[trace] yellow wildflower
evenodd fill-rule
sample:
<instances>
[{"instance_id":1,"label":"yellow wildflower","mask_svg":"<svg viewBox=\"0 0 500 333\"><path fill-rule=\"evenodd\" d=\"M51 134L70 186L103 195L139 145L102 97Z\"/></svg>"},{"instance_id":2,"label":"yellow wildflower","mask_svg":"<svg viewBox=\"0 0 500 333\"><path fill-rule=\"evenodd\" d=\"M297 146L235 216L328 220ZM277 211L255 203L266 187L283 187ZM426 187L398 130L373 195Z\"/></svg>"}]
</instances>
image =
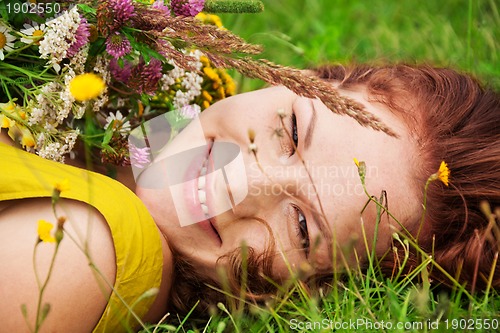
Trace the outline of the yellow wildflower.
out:
<instances>
[{"instance_id":1,"label":"yellow wildflower","mask_svg":"<svg viewBox=\"0 0 500 333\"><path fill-rule=\"evenodd\" d=\"M138 116L141 117L142 117L142 116L144 112L144 106L141 101L138 101ZM157 97L156 95L153 97Z\"/></svg>"},{"instance_id":2,"label":"yellow wildflower","mask_svg":"<svg viewBox=\"0 0 500 333\"><path fill-rule=\"evenodd\" d=\"M209 14L201 12L194 17L206 24L209 24L217 26L219 28L220 28L224 29L222 23L222 22L219 16L213 14Z\"/></svg>"},{"instance_id":3,"label":"yellow wildflower","mask_svg":"<svg viewBox=\"0 0 500 333\"><path fill-rule=\"evenodd\" d=\"M227 96L231 96L235 95L236 91L236 87L235 83L231 80L226 83L226 94Z\"/></svg>"},{"instance_id":4,"label":"yellow wildflower","mask_svg":"<svg viewBox=\"0 0 500 333\"><path fill-rule=\"evenodd\" d=\"M56 241L55 237L51 234L51 230L53 229L53 224L45 220L42 219L38 221L38 226L37 231L40 241L50 243L55 243Z\"/></svg>"},{"instance_id":5,"label":"yellow wildflower","mask_svg":"<svg viewBox=\"0 0 500 333\"><path fill-rule=\"evenodd\" d=\"M437 178L441 181L447 186L449 185L450 170L449 169L447 165L448 164L443 161L442 161L439 168Z\"/></svg>"},{"instance_id":6,"label":"yellow wildflower","mask_svg":"<svg viewBox=\"0 0 500 333\"><path fill-rule=\"evenodd\" d=\"M31 132L28 128L24 126L18 125L18 126L20 129L21 134L21 138L20 142L23 147L27 147L26 146L30 147L34 147L35 145L35 140Z\"/></svg>"},{"instance_id":7,"label":"yellow wildflower","mask_svg":"<svg viewBox=\"0 0 500 333\"><path fill-rule=\"evenodd\" d=\"M10 113L16 109L16 104L14 102L10 101L9 103L3 104L5 110L10 112Z\"/></svg>"},{"instance_id":8,"label":"yellow wildflower","mask_svg":"<svg viewBox=\"0 0 500 333\"><path fill-rule=\"evenodd\" d=\"M8 134L10 138L14 141L19 142L23 147L35 147L35 141L34 137L29 128L20 123L18 123L12 120L9 120L9 127ZM2 120L5 121L5 119Z\"/></svg>"},{"instance_id":9,"label":"yellow wildflower","mask_svg":"<svg viewBox=\"0 0 500 333\"><path fill-rule=\"evenodd\" d=\"M201 55L203 56L200 56L200 61L203 65L203 67L210 67L210 60L205 55Z\"/></svg>"},{"instance_id":10,"label":"yellow wildflower","mask_svg":"<svg viewBox=\"0 0 500 333\"><path fill-rule=\"evenodd\" d=\"M15 117L15 112L17 107L15 103L11 101L7 102L9 103L0 103L0 127L3 128L8 128L12 127L15 123L16 122L10 118Z\"/></svg>"},{"instance_id":11,"label":"yellow wildflower","mask_svg":"<svg viewBox=\"0 0 500 333\"><path fill-rule=\"evenodd\" d=\"M221 83L221 79L220 78L216 71L213 68L209 67L204 67L203 70L205 74L210 80Z\"/></svg>"},{"instance_id":12,"label":"yellow wildflower","mask_svg":"<svg viewBox=\"0 0 500 333\"><path fill-rule=\"evenodd\" d=\"M65 179L61 181L54 184L54 188L58 191L61 192L70 190L69 179L65 178Z\"/></svg>"},{"instance_id":13,"label":"yellow wildflower","mask_svg":"<svg viewBox=\"0 0 500 333\"><path fill-rule=\"evenodd\" d=\"M0 128L8 128L12 126L13 124L12 120L6 116L0 113Z\"/></svg>"},{"instance_id":14,"label":"yellow wildflower","mask_svg":"<svg viewBox=\"0 0 500 333\"><path fill-rule=\"evenodd\" d=\"M213 101L213 97L210 94L210 93L205 90L203 90L202 93L202 95L204 99L205 100L209 102L212 102Z\"/></svg>"},{"instance_id":15,"label":"yellow wildflower","mask_svg":"<svg viewBox=\"0 0 500 333\"><path fill-rule=\"evenodd\" d=\"M439 180L445 184L447 186L449 185L450 171L447 165L448 164L443 161L441 163L438 171L430 176L427 183L437 180Z\"/></svg>"},{"instance_id":16,"label":"yellow wildflower","mask_svg":"<svg viewBox=\"0 0 500 333\"><path fill-rule=\"evenodd\" d=\"M219 99L224 99L226 96L225 91L223 86L220 86L217 90L217 94Z\"/></svg>"},{"instance_id":17,"label":"yellow wildflower","mask_svg":"<svg viewBox=\"0 0 500 333\"><path fill-rule=\"evenodd\" d=\"M353 160L358 169L358 173L360 177L361 182L364 186L365 183L366 173L366 163L363 161L360 162L357 158L353 158Z\"/></svg>"},{"instance_id":18,"label":"yellow wildflower","mask_svg":"<svg viewBox=\"0 0 500 333\"><path fill-rule=\"evenodd\" d=\"M85 73L77 76L71 80L69 87L71 93L76 100L81 102L93 99L99 96L103 92L105 88L105 84L102 78L95 74L91 73Z\"/></svg>"}]
</instances>

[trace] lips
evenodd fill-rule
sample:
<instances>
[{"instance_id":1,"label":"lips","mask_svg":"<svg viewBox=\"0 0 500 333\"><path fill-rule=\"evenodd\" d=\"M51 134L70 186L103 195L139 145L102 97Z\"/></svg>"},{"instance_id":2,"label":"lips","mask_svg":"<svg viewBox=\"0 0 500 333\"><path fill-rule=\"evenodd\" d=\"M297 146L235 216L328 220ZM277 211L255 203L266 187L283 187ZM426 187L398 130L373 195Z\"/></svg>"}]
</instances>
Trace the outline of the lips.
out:
<instances>
[{"instance_id":1,"label":"lips","mask_svg":"<svg viewBox=\"0 0 500 333\"><path fill-rule=\"evenodd\" d=\"M204 152L194 157L187 170L185 176L185 194L186 204L191 214L192 219L192 223L196 223L198 227L208 234L209 237L221 245L222 241L215 227L215 217L211 217L213 214L213 200L211 186L213 165L210 153L213 145L213 141L209 141Z\"/></svg>"}]
</instances>

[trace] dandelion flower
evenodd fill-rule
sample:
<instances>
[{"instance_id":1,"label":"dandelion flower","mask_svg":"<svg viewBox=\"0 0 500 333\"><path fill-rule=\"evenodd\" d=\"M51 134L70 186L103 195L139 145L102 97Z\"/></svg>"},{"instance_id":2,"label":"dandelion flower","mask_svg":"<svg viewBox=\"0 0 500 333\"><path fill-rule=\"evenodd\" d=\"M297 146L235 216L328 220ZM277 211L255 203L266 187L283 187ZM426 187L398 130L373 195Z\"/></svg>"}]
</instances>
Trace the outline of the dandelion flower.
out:
<instances>
[{"instance_id":1,"label":"dandelion flower","mask_svg":"<svg viewBox=\"0 0 500 333\"><path fill-rule=\"evenodd\" d=\"M55 243L56 241L55 237L51 234L51 230L54 228L53 224L45 220L42 219L38 221L38 226L37 231L40 241L48 243Z\"/></svg>"},{"instance_id":2,"label":"dandelion flower","mask_svg":"<svg viewBox=\"0 0 500 333\"><path fill-rule=\"evenodd\" d=\"M359 168L360 164L357 158L353 158L353 160L356 166Z\"/></svg>"},{"instance_id":3,"label":"dandelion flower","mask_svg":"<svg viewBox=\"0 0 500 333\"><path fill-rule=\"evenodd\" d=\"M20 39L22 43L28 44L35 43L33 42L39 43L39 42L43 37L45 28L45 24L43 24L39 25L38 23L34 22L31 24L27 24L26 22L23 26L25 28L20 30L21 33L26 36Z\"/></svg>"},{"instance_id":4,"label":"dandelion flower","mask_svg":"<svg viewBox=\"0 0 500 333\"><path fill-rule=\"evenodd\" d=\"M126 136L130 131L131 127L129 121L125 121L125 119L120 111L117 111L116 114L110 113L108 117L106 119L106 124L104 125L104 129L106 129L112 124L114 130L118 131L122 136Z\"/></svg>"},{"instance_id":5,"label":"dandelion flower","mask_svg":"<svg viewBox=\"0 0 500 333\"><path fill-rule=\"evenodd\" d=\"M447 186L449 185L450 170L449 169L447 165L448 164L443 161L442 161L439 168L437 176L437 178L441 181Z\"/></svg>"},{"instance_id":6,"label":"dandelion flower","mask_svg":"<svg viewBox=\"0 0 500 333\"><path fill-rule=\"evenodd\" d=\"M14 46L14 42L16 38L12 35L10 33L11 31L7 26L0 24L0 60L4 60L5 56L4 55L4 51L5 51L9 52L13 50Z\"/></svg>"},{"instance_id":7,"label":"dandelion flower","mask_svg":"<svg viewBox=\"0 0 500 333\"><path fill-rule=\"evenodd\" d=\"M81 102L93 99L98 97L102 93L105 88L105 84L102 78L95 74L91 73L87 73L79 75L72 79L69 86L70 92L75 99L76 100Z\"/></svg>"},{"instance_id":8,"label":"dandelion flower","mask_svg":"<svg viewBox=\"0 0 500 333\"><path fill-rule=\"evenodd\" d=\"M118 32L115 33L108 37L106 41L106 51L112 56L117 59L122 57L127 54L131 52L132 48L129 40L125 36Z\"/></svg>"}]
</instances>

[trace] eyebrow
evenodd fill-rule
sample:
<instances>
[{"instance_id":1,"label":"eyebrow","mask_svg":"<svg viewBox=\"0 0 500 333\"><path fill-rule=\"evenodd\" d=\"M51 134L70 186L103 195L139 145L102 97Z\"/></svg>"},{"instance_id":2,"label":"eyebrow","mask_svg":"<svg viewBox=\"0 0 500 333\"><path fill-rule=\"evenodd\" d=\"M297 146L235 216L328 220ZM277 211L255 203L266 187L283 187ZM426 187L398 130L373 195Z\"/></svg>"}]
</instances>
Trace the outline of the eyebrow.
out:
<instances>
[{"instance_id":1,"label":"eyebrow","mask_svg":"<svg viewBox=\"0 0 500 333\"><path fill-rule=\"evenodd\" d=\"M309 149L310 146L312 141L312 137L317 120L317 112L314 105L312 98L310 101L312 108L312 116L310 120L309 124L306 130L305 136L304 143L306 149Z\"/></svg>"}]
</instances>

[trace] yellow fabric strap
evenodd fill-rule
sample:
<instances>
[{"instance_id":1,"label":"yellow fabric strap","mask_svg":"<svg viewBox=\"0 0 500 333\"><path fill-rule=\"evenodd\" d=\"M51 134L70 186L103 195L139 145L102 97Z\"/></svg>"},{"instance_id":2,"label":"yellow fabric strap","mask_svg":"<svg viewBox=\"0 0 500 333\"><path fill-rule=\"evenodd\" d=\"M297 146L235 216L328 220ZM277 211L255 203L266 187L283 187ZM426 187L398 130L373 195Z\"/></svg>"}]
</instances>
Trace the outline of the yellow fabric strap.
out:
<instances>
[{"instance_id":1,"label":"yellow fabric strap","mask_svg":"<svg viewBox=\"0 0 500 333\"><path fill-rule=\"evenodd\" d=\"M137 325L124 303L131 307L140 318L147 312L155 297L140 298L147 290L160 287L163 261L160 235L152 218L143 204L134 193L121 184L105 176L85 170L50 161L18 149L0 143L0 201L39 197L51 197L55 184L65 180L69 180L69 189L62 192L61 197L84 202L96 208L105 218L110 228L115 248L116 262L116 278L113 292L106 308L94 332L120 332ZM32 228L36 234L36 220Z\"/></svg>"}]
</instances>

